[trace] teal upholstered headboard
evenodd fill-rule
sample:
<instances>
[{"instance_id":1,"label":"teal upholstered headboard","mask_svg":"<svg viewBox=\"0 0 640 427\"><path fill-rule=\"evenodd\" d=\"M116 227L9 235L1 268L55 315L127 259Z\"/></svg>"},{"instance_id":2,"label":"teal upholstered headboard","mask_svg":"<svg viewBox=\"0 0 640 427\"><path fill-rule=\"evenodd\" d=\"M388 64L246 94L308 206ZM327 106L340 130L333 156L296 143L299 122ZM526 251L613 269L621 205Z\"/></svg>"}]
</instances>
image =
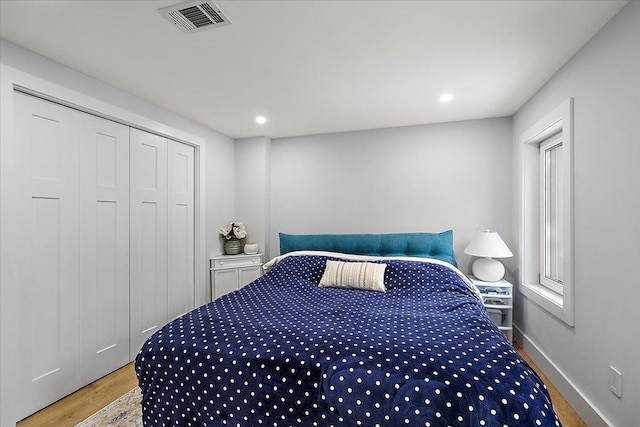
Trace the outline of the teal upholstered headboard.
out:
<instances>
[{"instance_id":1,"label":"teal upholstered headboard","mask_svg":"<svg viewBox=\"0 0 640 427\"><path fill-rule=\"evenodd\" d=\"M360 255L383 256L403 256L432 258L442 260L457 266L453 250L453 234L452 230L439 233L409 233L387 234L330 234L308 235L296 235L280 233L280 254L282 255L290 252L304 250L326 251Z\"/></svg>"}]
</instances>

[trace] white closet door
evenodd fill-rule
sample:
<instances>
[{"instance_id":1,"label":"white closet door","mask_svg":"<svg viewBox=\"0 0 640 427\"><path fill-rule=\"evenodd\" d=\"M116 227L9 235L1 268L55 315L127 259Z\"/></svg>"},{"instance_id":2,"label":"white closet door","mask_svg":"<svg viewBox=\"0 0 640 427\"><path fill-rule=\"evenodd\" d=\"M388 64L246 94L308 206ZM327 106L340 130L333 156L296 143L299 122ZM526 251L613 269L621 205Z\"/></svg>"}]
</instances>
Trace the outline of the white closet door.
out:
<instances>
[{"instance_id":1,"label":"white closet door","mask_svg":"<svg viewBox=\"0 0 640 427\"><path fill-rule=\"evenodd\" d=\"M14 368L18 387L14 390L18 416L22 417L36 411L75 390L79 386L78 352L78 142L74 131L79 119L75 111L25 95L15 94L15 141L2 141L11 147L2 154L12 153L11 169L3 172L3 178L11 183L11 191L4 192L2 203L11 208L9 217L3 217L3 242L4 247L3 270L11 269L7 276L3 274L3 286L9 287L13 293L10 310L15 314L9 325L3 324L3 334L8 330L18 359ZM8 308L3 300L3 310Z\"/></svg>"},{"instance_id":2,"label":"white closet door","mask_svg":"<svg viewBox=\"0 0 640 427\"><path fill-rule=\"evenodd\" d=\"M80 271L80 355L83 385L103 376L128 363L129 359L129 127L103 119L85 114L80 134Z\"/></svg>"},{"instance_id":3,"label":"white closet door","mask_svg":"<svg viewBox=\"0 0 640 427\"><path fill-rule=\"evenodd\" d=\"M168 245L168 321L178 317L194 308L194 180L194 147L168 140L168 203L169 208L168 217L169 224Z\"/></svg>"},{"instance_id":4,"label":"white closet door","mask_svg":"<svg viewBox=\"0 0 640 427\"><path fill-rule=\"evenodd\" d=\"M192 147L27 95L15 93L14 138L3 139L0 149L0 233L0 278L1 282L0 317L2 421L21 419L132 360L145 340L170 320L194 307L194 151Z\"/></svg>"},{"instance_id":5,"label":"white closet door","mask_svg":"<svg viewBox=\"0 0 640 427\"><path fill-rule=\"evenodd\" d=\"M131 203L130 208L130 327L130 358L134 358L147 338L167 322L167 164L167 139L132 128L130 134Z\"/></svg>"}]
</instances>

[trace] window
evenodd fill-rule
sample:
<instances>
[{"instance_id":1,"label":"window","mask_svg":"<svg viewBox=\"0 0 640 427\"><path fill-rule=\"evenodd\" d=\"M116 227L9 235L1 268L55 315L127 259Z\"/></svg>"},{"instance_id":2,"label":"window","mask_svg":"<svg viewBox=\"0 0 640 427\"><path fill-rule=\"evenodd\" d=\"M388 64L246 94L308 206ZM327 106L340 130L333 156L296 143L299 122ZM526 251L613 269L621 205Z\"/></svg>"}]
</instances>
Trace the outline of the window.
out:
<instances>
[{"instance_id":1,"label":"window","mask_svg":"<svg viewBox=\"0 0 640 427\"><path fill-rule=\"evenodd\" d=\"M573 294L573 255L572 251L573 233L573 146L573 100L569 99L520 136L522 183L521 241L520 254L520 291L528 298L532 300L570 326L574 325Z\"/></svg>"},{"instance_id":2,"label":"window","mask_svg":"<svg viewBox=\"0 0 640 427\"><path fill-rule=\"evenodd\" d=\"M540 216L541 220L540 229L541 240L540 269L541 273L540 284L556 292L563 295L563 237L562 233L563 225L563 214L562 203L563 191L562 168L563 148L562 133L546 140L540 144L540 176L541 180L540 189Z\"/></svg>"}]
</instances>

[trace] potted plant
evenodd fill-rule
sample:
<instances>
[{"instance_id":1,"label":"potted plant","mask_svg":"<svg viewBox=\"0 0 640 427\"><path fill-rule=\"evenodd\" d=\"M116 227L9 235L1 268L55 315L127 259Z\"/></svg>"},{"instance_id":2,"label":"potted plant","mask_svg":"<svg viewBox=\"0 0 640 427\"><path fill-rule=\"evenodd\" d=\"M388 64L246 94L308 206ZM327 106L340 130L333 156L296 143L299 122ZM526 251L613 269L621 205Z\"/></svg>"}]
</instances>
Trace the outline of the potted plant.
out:
<instances>
[{"instance_id":1,"label":"potted plant","mask_svg":"<svg viewBox=\"0 0 640 427\"><path fill-rule=\"evenodd\" d=\"M246 229L244 223L234 221L222 227L219 231L224 238L224 253L228 255L236 255L241 253L242 251L241 239L245 238L247 235Z\"/></svg>"}]
</instances>

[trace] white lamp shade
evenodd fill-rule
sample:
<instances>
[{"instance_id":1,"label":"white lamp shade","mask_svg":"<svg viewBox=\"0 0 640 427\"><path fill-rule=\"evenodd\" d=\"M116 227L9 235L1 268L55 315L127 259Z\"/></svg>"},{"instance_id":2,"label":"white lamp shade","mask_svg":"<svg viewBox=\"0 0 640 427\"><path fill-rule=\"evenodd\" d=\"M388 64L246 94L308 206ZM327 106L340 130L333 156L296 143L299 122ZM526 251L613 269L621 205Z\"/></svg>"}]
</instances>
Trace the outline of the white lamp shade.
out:
<instances>
[{"instance_id":1,"label":"white lamp shade","mask_svg":"<svg viewBox=\"0 0 640 427\"><path fill-rule=\"evenodd\" d=\"M513 254L501 238L497 232L493 232L489 230L484 230L477 233L465 249L464 252L470 255L480 257L472 265L472 272L475 277L480 280L490 282L498 281L503 278L505 271L504 265L499 261L492 258L504 258L513 256Z\"/></svg>"},{"instance_id":2,"label":"white lamp shade","mask_svg":"<svg viewBox=\"0 0 640 427\"><path fill-rule=\"evenodd\" d=\"M504 258L513 256L513 253L509 249L497 232L493 232L489 230L485 230L478 232L465 249L464 252L470 255L479 257L498 258Z\"/></svg>"}]
</instances>

